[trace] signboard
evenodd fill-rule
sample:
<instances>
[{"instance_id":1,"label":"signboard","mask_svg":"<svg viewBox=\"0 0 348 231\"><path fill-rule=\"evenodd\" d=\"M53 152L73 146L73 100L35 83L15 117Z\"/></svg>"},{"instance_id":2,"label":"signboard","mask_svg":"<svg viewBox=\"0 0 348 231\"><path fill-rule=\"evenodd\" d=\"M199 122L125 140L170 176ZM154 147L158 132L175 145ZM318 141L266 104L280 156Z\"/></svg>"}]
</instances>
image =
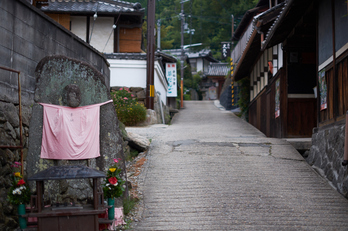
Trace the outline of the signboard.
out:
<instances>
[{"instance_id":1,"label":"signboard","mask_svg":"<svg viewBox=\"0 0 348 231\"><path fill-rule=\"evenodd\" d=\"M320 110L321 110L327 109L327 87L325 79L325 69L324 69L319 72L319 79L318 77L319 83L320 101Z\"/></svg>"},{"instance_id":2,"label":"signboard","mask_svg":"<svg viewBox=\"0 0 348 231\"><path fill-rule=\"evenodd\" d=\"M227 59L225 58L230 57L231 53L231 49L230 44L229 42L222 42L222 59Z\"/></svg>"},{"instance_id":3,"label":"signboard","mask_svg":"<svg viewBox=\"0 0 348 231\"><path fill-rule=\"evenodd\" d=\"M168 82L168 86L167 97L177 97L177 74L176 63L166 63L166 77Z\"/></svg>"}]
</instances>

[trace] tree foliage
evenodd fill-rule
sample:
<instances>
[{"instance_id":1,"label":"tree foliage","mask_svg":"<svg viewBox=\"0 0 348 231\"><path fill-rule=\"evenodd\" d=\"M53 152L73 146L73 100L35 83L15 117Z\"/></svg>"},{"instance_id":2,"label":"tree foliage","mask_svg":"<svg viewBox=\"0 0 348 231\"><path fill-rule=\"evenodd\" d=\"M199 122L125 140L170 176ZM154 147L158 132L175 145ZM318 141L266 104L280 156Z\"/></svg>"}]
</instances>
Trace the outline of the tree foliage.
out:
<instances>
[{"instance_id":1,"label":"tree foliage","mask_svg":"<svg viewBox=\"0 0 348 231\"><path fill-rule=\"evenodd\" d=\"M232 31L232 15L234 15L235 27L236 28L246 11L256 6L258 0L190 0L184 3L185 22L189 30L194 29L194 34L186 33L184 35L184 45L188 44L203 43L203 47L199 48L210 47L215 58L221 59L221 42L231 41ZM177 49L181 47L181 21L179 16L181 11L181 0L156 0L156 20L161 19L161 49ZM145 8L145 14L147 14L147 0L127 0L130 2L140 2L143 8ZM146 39L146 21L143 27L144 38ZM145 48L146 46L145 40L144 42Z\"/></svg>"}]
</instances>

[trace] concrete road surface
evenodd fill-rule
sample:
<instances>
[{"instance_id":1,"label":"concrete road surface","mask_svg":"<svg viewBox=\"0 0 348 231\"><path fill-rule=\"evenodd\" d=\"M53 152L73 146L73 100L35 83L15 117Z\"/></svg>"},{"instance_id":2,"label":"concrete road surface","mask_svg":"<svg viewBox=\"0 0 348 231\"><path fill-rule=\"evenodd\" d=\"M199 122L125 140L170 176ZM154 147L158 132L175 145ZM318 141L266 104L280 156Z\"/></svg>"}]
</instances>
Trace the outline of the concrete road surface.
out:
<instances>
[{"instance_id":1,"label":"concrete road surface","mask_svg":"<svg viewBox=\"0 0 348 231\"><path fill-rule=\"evenodd\" d=\"M133 223L133 230L348 230L348 201L337 192L308 165L301 156L289 143L280 139L268 138L252 126L230 112L217 108L212 101L185 101L185 108L176 115L171 125L155 125L143 128L127 128L127 130L148 137L152 142L142 174L140 175L141 187L144 197L144 205L141 221Z\"/></svg>"}]
</instances>

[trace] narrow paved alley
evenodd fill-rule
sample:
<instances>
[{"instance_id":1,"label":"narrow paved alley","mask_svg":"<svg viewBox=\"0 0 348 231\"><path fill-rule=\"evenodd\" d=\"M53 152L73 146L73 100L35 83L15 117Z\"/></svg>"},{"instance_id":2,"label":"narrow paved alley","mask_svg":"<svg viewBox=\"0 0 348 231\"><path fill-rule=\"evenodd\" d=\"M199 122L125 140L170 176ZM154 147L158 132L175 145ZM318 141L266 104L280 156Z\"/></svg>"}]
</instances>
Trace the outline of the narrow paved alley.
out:
<instances>
[{"instance_id":1,"label":"narrow paved alley","mask_svg":"<svg viewBox=\"0 0 348 231\"><path fill-rule=\"evenodd\" d=\"M169 126L158 126L142 128L128 128L133 132L148 137L152 142L143 171L139 177L140 187L143 193L143 202L142 219L138 222L133 222L133 230L348 230L348 201L336 191L309 166L302 157L290 144L283 140L266 137L253 127L230 112L217 108L212 101L185 101L185 108L179 112Z\"/></svg>"}]
</instances>

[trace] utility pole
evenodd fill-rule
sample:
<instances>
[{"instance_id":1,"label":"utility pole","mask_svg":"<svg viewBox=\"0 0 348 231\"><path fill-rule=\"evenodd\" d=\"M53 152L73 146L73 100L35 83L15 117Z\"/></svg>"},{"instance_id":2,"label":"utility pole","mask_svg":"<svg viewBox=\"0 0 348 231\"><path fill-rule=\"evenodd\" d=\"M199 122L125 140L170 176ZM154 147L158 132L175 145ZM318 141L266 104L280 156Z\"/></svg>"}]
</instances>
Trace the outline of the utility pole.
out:
<instances>
[{"instance_id":1,"label":"utility pole","mask_svg":"<svg viewBox=\"0 0 348 231\"><path fill-rule=\"evenodd\" d=\"M180 12L181 20L181 86L181 102L180 107L183 108L183 86L184 68L184 19L185 21L184 12L184 0L182 0L181 3L181 14Z\"/></svg>"},{"instance_id":2,"label":"utility pole","mask_svg":"<svg viewBox=\"0 0 348 231\"><path fill-rule=\"evenodd\" d=\"M146 96L146 105L147 109L154 109L154 98L155 94L154 83L154 68L155 38L154 34L155 30L155 0L148 0L147 7L147 40L147 75Z\"/></svg>"}]
</instances>

